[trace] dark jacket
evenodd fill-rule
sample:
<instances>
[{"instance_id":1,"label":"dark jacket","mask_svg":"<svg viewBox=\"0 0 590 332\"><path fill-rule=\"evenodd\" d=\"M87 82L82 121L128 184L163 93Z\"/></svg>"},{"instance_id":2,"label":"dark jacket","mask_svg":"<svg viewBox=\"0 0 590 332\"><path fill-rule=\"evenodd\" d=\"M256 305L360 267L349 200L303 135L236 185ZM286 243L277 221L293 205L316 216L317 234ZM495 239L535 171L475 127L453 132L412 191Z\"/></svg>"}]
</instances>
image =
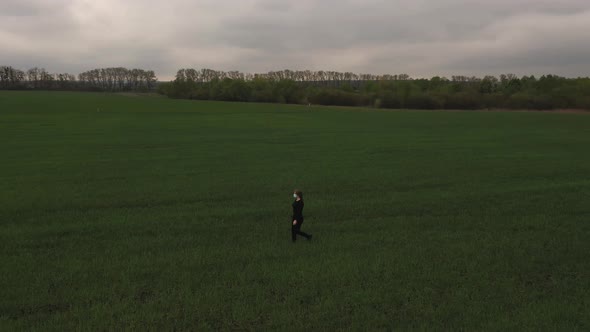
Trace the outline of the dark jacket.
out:
<instances>
[{"instance_id":1,"label":"dark jacket","mask_svg":"<svg viewBox=\"0 0 590 332\"><path fill-rule=\"evenodd\" d=\"M302 213L304 205L303 199L298 201L297 200L292 203L293 211L292 220L296 220L300 222L303 221L303 215Z\"/></svg>"}]
</instances>

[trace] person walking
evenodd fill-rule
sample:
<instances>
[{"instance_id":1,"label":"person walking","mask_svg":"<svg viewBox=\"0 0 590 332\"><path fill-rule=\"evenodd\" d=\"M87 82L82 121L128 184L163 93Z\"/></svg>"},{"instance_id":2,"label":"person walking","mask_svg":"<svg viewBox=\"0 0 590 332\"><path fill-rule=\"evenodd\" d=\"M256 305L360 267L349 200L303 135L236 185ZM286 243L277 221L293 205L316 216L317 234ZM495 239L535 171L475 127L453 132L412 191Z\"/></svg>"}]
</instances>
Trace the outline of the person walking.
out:
<instances>
[{"instance_id":1,"label":"person walking","mask_svg":"<svg viewBox=\"0 0 590 332\"><path fill-rule=\"evenodd\" d=\"M292 204L293 209L292 222L292 241L295 242L298 235L305 237L307 240L311 240L312 235L301 231L301 227L303 223L304 219L302 212L304 207L303 194L300 190L294 190L293 196L295 200Z\"/></svg>"}]
</instances>

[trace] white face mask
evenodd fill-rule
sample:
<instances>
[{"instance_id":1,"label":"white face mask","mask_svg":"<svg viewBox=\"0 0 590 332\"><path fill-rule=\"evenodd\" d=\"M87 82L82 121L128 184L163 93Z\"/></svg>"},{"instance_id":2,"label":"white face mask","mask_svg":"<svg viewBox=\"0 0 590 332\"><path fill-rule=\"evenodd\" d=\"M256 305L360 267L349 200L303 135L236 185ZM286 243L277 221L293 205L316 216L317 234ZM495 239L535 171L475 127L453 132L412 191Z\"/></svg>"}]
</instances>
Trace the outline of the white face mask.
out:
<instances>
[{"instance_id":1,"label":"white face mask","mask_svg":"<svg viewBox=\"0 0 590 332\"><path fill-rule=\"evenodd\" d=\"M297 195L295 194L292 195L294 196L292 197L297 198Z\"/></svg>"}]
</instances>

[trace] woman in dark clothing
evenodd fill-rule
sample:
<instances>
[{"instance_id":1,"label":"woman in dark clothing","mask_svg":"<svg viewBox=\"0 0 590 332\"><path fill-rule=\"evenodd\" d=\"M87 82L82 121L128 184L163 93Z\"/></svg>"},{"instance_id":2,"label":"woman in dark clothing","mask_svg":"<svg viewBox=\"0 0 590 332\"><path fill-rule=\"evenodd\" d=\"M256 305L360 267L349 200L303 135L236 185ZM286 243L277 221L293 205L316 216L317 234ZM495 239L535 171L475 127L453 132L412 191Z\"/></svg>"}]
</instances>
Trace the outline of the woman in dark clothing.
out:
<instances>
[{"instance_id":1,"label":"woman in dark clothing","mask_svg":"<svg viewBox=\"0 0 590 332\"><path fill-rule=\"evenodd\" d=\"M304 205L303 198L303 194L300 190L295 190L293 195L295 199L292 205L293 209L292 222L292 241L295 242L297 237L295 236L300 235L311 241L312 235L305 233L300 230L304 220L302 212Z\"/></svg>"}]
</instances>

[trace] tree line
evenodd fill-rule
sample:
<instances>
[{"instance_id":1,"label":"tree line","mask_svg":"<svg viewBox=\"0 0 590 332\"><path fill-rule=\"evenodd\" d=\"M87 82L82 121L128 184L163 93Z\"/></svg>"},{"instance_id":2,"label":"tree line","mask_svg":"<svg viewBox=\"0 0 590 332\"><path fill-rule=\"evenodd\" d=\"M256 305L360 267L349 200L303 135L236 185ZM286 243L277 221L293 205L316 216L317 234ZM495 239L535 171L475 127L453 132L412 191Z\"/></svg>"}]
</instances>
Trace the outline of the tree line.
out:
<instances>
[{"instance_id":1,"label":"tree line","mask_svg":"<svg viewBox=\"0 0 590 332\"><path fill-rule=\"evenodd\" d=\"M54 90L73 90L96 91L148 91L154 89L157 82L157 78L153 70L133 69L122 68L124 67L94 69L81 73L76 76L68 73L49 73L46 69L35 67L25 71L17 69L11 66L0 66L0 89L26 90L31 89Z\"/></svg>"},{"instance_id":2,"label":"tree line","mask_svg":"<svg viewBox=\"0 0 590 332\"><path fill-rule=\"evenodd\" d=\"M436 76L429 79L413 79L408 74L388 75L356 74L348 72L320 71L275 71L259 74L242 73L237 71L226 72L209 69L179 69L173 82L159 84L158 91L162 94L174 98L250 102L261 102L374 107L379 108L430 109L531 109L541 110L562 109L590 109L590 78L567 78L554 75L532 76L519 77L513 74L480 77L456 76L449 78Z\"/></svg>"},{"instance_id":3,"label":"tree line","mask_svg":"<svg viewBox=\"0 0 590 332\"><path fill-rule=\"evenodd\" d=\"M390 75L358 74L349 72L298 70L294 70L271 71L267 73L259 73L255 74L236 71L231 71L227 72L208 69L197 70L190 68L178 70L175 77L176 81L189 81L202 83L217 80L229 79L251 81L255 79L261 79L273 81L288 80L299 82L314 82L326 85L335 85L330 83L345 82L375 81L386 80L407 80L411 78L408 74Z\"/></svg>"},{"instance_id":4,"label":"tree line","mask_svg":"<svg viewBox=\"0 0 590 332\"><path fill-rule=\"evenodd\" d=\"M154 71L119 67L94 69L75 75L67 73L50 73L43 68L34 67L25 71L9 66L0 66L0 89L82 90L87 91L151 91L157 87L157 92L172 98L230 101L351 106L383 108L428 109L531 109L545 110L556 109L590 109L590 78L568 78L552 75L519 77L513 74L480 77L464 76L421 78L415 79L406 74L385 75L359 74L350 72L295 70L272 71L265 73L245 73L237 71L220 71L209 69L180 69L172 82L158 83Z\"/></svg>"}]
</instances>

